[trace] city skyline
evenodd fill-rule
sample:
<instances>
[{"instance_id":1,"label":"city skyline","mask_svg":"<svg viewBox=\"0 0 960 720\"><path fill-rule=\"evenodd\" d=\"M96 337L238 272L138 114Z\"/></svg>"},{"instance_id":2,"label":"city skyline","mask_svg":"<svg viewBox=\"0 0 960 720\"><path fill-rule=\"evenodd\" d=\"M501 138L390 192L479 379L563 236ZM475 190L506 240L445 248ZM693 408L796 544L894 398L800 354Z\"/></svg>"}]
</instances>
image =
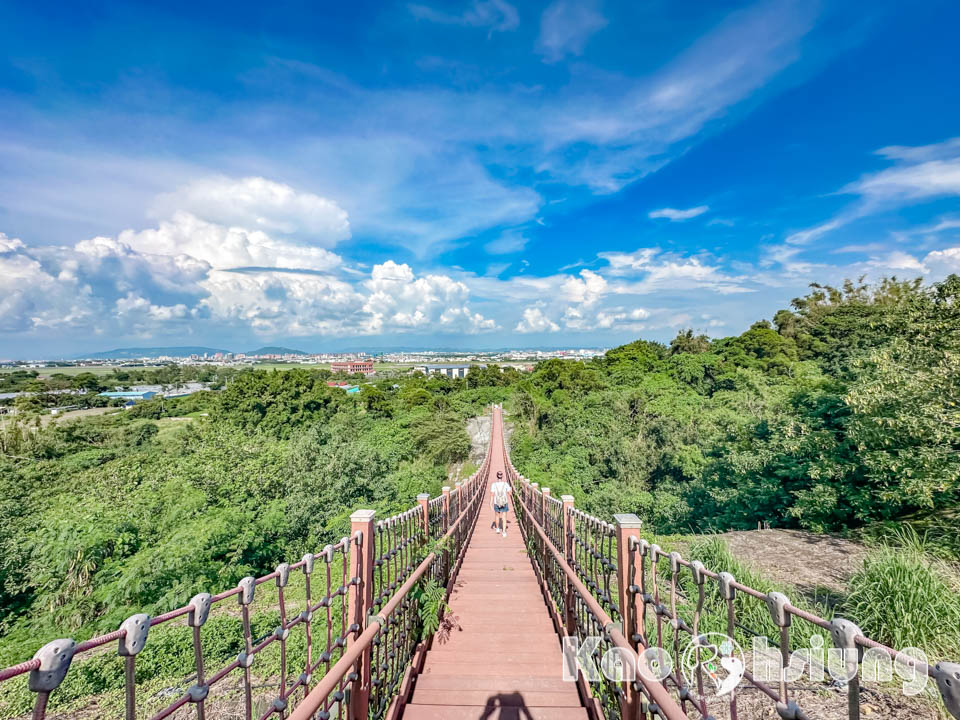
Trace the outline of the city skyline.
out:
<instances>
[{"instance_id":1,"label":"city skyline","mask_svg":"<svg viewBox=\"0 0 960 720\"><path fill-rule=\"evenodd\" d=\"M115 347L202 345L213 347L433 347L483 350L513 347L609 347L641 337L666 342L684 327L717 337L736 334L805 293L809 283L890 276L940 279L960 269L960 136L954 74L960 58L953 35L960 9L947 3L763 2L644 4L559 0L540 2L388 2L362 12L349 6L222 4L4 6L0 11L0 168L0 358L63 357Z\"/></svg>"}]
</instances>

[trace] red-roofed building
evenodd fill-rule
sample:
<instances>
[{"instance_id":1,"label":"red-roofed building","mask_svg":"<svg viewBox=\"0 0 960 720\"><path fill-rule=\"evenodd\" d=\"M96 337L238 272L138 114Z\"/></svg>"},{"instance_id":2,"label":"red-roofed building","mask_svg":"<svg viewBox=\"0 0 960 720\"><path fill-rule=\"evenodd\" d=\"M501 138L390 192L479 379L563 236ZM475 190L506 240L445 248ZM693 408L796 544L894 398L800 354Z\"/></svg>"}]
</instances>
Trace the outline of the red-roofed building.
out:
<instances>
[{"instance_id":1,"label":"red-roofed building","mask_svg":"<svg viewBox=\"0 0 960 720\"><path fill-rule=\"evenodd\" d=\"M349 374L362 373L365 375L370 375L374 374L374 366L372 360L351 360L347 361L331 362L331 371L335 373L340 372Z\"/></svg>"}]
</instances>

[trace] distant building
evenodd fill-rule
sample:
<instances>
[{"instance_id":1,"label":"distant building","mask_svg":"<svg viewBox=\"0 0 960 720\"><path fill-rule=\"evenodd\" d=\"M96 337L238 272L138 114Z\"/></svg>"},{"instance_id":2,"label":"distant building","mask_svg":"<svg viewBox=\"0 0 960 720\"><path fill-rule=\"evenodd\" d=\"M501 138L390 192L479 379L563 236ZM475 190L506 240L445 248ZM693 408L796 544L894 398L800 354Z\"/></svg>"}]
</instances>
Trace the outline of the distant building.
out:
<instances>
[{"instance_id":1,"label":"distant building","mask_svg":"<svg viewBox=\"0 0 960 720\"><path fill-rule=\"evenodd\" d=\"M362 373L365 375L370 375L374 374L374 365L372 360L349 360L347 361L338 361L330 363L331 371L335 373L340 372L349 374Z\"/></svg>"},{"instance_id":2,"label":"distant building","mask_svg":"<svg viewBox=\"0 0 960 720\"><path fill-rule=\"evenodd\" d=\"M438 374L443 375L449 378L464 378L474 368L486 368L485 364L474 365L468 364L426 364L413 367L413 371L418 371L426 375Z\"/></svg>"},{"instance_id":3,"label":"distant building","mask_svg":"<svg viewBox=\"0 0 960 720\"><path fill-rule=\"evenodd\" d=\"M141 400L147 400L153 398L157 393L149 390L141 391L117 391L100 393L100 396L112 399L125 399L129 401L134 402Z\"/></svg>"}]
</instances>

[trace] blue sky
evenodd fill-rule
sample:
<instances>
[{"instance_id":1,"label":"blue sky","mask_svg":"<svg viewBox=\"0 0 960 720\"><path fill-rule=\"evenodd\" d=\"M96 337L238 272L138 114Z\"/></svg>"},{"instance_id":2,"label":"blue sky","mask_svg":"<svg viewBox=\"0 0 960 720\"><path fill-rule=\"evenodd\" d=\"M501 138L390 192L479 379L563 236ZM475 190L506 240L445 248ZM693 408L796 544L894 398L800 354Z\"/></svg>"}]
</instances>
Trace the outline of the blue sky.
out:
<instances>
[{"instance_id":1,"label":"blue sky","mask_svg":"<svg viewBox=\"0 0 960 720\"><path fill-rule=\"evenodd\" d=\"M205 344L240 350L270 342L308 349L403 346L468 347L610 345L641 337L666 340L687 326L717 336L735 334L786 305L812 282L839 283L844 277L924 276L933 281L960 270L960 53L955 36L960 6L946 2L634 2L469 0L445 2L394 3L4 3L0 14L0 358L66 354L122 345Z\"/></svg>"}]
</instances>

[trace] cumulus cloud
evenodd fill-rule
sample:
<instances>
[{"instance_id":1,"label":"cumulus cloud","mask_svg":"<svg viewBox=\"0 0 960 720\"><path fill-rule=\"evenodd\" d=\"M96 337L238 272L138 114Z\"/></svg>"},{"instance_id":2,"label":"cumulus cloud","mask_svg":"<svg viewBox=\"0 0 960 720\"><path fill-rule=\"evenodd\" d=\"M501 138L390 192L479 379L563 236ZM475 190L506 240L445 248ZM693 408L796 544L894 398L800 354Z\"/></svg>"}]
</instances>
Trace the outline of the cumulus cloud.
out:
<instances>
[{"instance_id":1,"label":"cumulus cloud","mask_svg":"<svg viewBox=\"0 0 960 720\"><path fill-rule=\"evenodd\" d=\"M529 307L524 310L522 318L517 324L514 331L520 333L547 332L556 332L560 330L559 325L545 316L539 307Z\"/></svg>"},{"instance_id":2,"label":"cumulus cloud","mask_svg":"<svg viewBox=\"0 0 960 720\"><path fill-rule=\"evenodd\" d=\"M593 306L604 296L607 290L607 282L601 275L588 269L584 269L579 272L579 277L570 276L563 282L562 291L564 299L588 307Z\"/></svg>"},{"instance_id":3,"label":"cumulus cloud","mask_svg":"<svg viewBox=\"0 0 960 720\"><path fill-rule=\"evenodd\" d=\"M470 308L468 286L441 273L416 276L410 266L389 261L375 266L360 282L317 271L255 268L246 271L215 267L212 263L182 253L175 255L142 252L119 240L99 237L70 246L32 247L0 233L0 332L13 333L68 331L105 335L146 337L200 333L213 326L249 330L264 336L361 335L396 332L477 333L497 329L495 321Z\"/></svg>"},{"instance_id":4,"label":"cumulus cloud","mask_svg":"<svg viewBox=\"0 0 960 720\"><path fill-rule=\"evenodd\" d=\"M597 10L596 3L589 0L557 0L545 9L541 17L540 35L537 42L539 51L547 62L556 62L569 55L577 56L582 54L590 37L607 25L609 21Z\"/></svg>"},{"instance_id":5,"label":"cumulus cloud","mask_svg":"<svg viewBox=\"0 0 960 720\"><path fill-rule=\"evenodd\" d=\"M684 210L669 208L664 208L650 212L648 216L652 219L666 218L672 222L682 222L706 213L710 207L703 205Z\"/></svg>"},{"instance_id":6,"label":"cumulus cloud","mask_svg":"<svg viewBox=\"0 0 960 720\"><path fill-rule=\"evenodd\" d=\"M362 334L359 326L366 316L359 312L365 297L350 284L336 278L309 274L290 273L213 271L203 285L209 294L201 301L202 306L208 309L211 317L239 328L250 329L263 336L287 335L292 336Z\"/></svg>"},{"instance_id":7,"label":"cumulus cloud","mask_svg":"<svg viewBox=\"0 0 960 720\"><path fill-rule=\"evenodd\" d=\"M494 329L495 323L479 314L471 312L467 304L469 289L466 284L444 275L427 275L417 279L409 265L388 261L373 267L370 279L363 284L369 293L362 309L369 315L365 323L365 331L372 333L378 333L390 328L425 329L444 331L475 332Z\"/></svg>"},{"instance_id":8,"label":"cumulus cloud","mask_svg":"<svg viewBox=\"0 0 960 720\"><path fill-rule=\"evenodd\" d=\"M924 266L927 267L930 276L936 278L942 278L952 273L960 274L960 247L951 247L943 250L933 251L927 254L923 261Z\"/></svg>"},{"instance_id":9,"label":"cumulus cloud","mask_svg":"<svg viewBox=\"0 0 960 720\"><path fill-rule=\"evenodd\" d=\"M330 247L350 237L350 226L347 213L332 200L307 192L298 191L288 185L259 177L232 178L223 176L196 179L171 193L161 194L155 202L154 212L157 217L168 217L176 213L188 213L228 227L237 226L286 235L296 235L308 238L313 246Z\"/></svg>"},{"instance_id":10,"label":"cumulus cloud","mask_svg":"<svg viewBox=\"0 0 960 720\"><path fill-rule=\"evenodd\" d=\"M316 196L300 193L285 185L250 178L234 182L219 178L188 186L164 197L161 205L179 199L191 210L177 208L155 228L121 231L116 238L98 236L69 245L29 246L0 232L0 331L11 333L41 333L61 330L125 337L201 333L209 329L237 328L266 336L359 335L392 332L475 333L496 329L496 322L470 307L468 286L444 274L415 275L410 266L389 261L364 272L345 267L339 255L295 235L302 230L321 232L327 245L349 229L347 218L338 208ZM241 222L250 222L258 228L245 227ZM210 218L232 221L228 225ZM190 210L208 214L202 218Z\"/></svg>"},{"instance_id":11,"label":"cumulus cloud","mask_svg":"<svg viewBox=\"0 0 960 720\"><path fill-rule=\"evenodd\" d=\"M259 230L250 230L237 226L229 227L204 220L184 211L177 211L171 220L161 222L157 228L140 231L126 230L117 236L120 242L140 252L160 254L174 257L183 255L203 261L218 269L257 267L274 268L293 268L326 271L336 268L342 262L340 257L326 249L279 239Z\"/></svg>"},{"instance_id":12,"label":"cumulus cloud","mask_svg":"<svg viewBox=\"0 0 960 720\"><path fill-rule=\"evenodd\" d=\"M154 324L169 326L172 321L187 318L187 300L199 292L199 282L210 267L192 259L139 254L123 244L108 238L96 238L78 243L74 247L48 246L33 248L0 233L0 280L2 329L7 332L55 331L80 329L98 333L122 329L130 334L143 332L143 317L153 318ZM148 302L140 293L147 293L154 299Z\"/></svg>"},{"instance_id":13,"label":"cumulus cloud","mask_svg":"<svg viewBox=\"0 0 960 720\"><path fill-rule=\"evenodd\" d=\"M875 278L879 276L893 274L910 277L923 276L929 281L940 280L952 273L960 273L960 247L950 247L940 250L931 251L920 257L901 250L894 250L881 254L874 255L864 262L853 264L854 268Z\"/></svg>"}]
</instances>

